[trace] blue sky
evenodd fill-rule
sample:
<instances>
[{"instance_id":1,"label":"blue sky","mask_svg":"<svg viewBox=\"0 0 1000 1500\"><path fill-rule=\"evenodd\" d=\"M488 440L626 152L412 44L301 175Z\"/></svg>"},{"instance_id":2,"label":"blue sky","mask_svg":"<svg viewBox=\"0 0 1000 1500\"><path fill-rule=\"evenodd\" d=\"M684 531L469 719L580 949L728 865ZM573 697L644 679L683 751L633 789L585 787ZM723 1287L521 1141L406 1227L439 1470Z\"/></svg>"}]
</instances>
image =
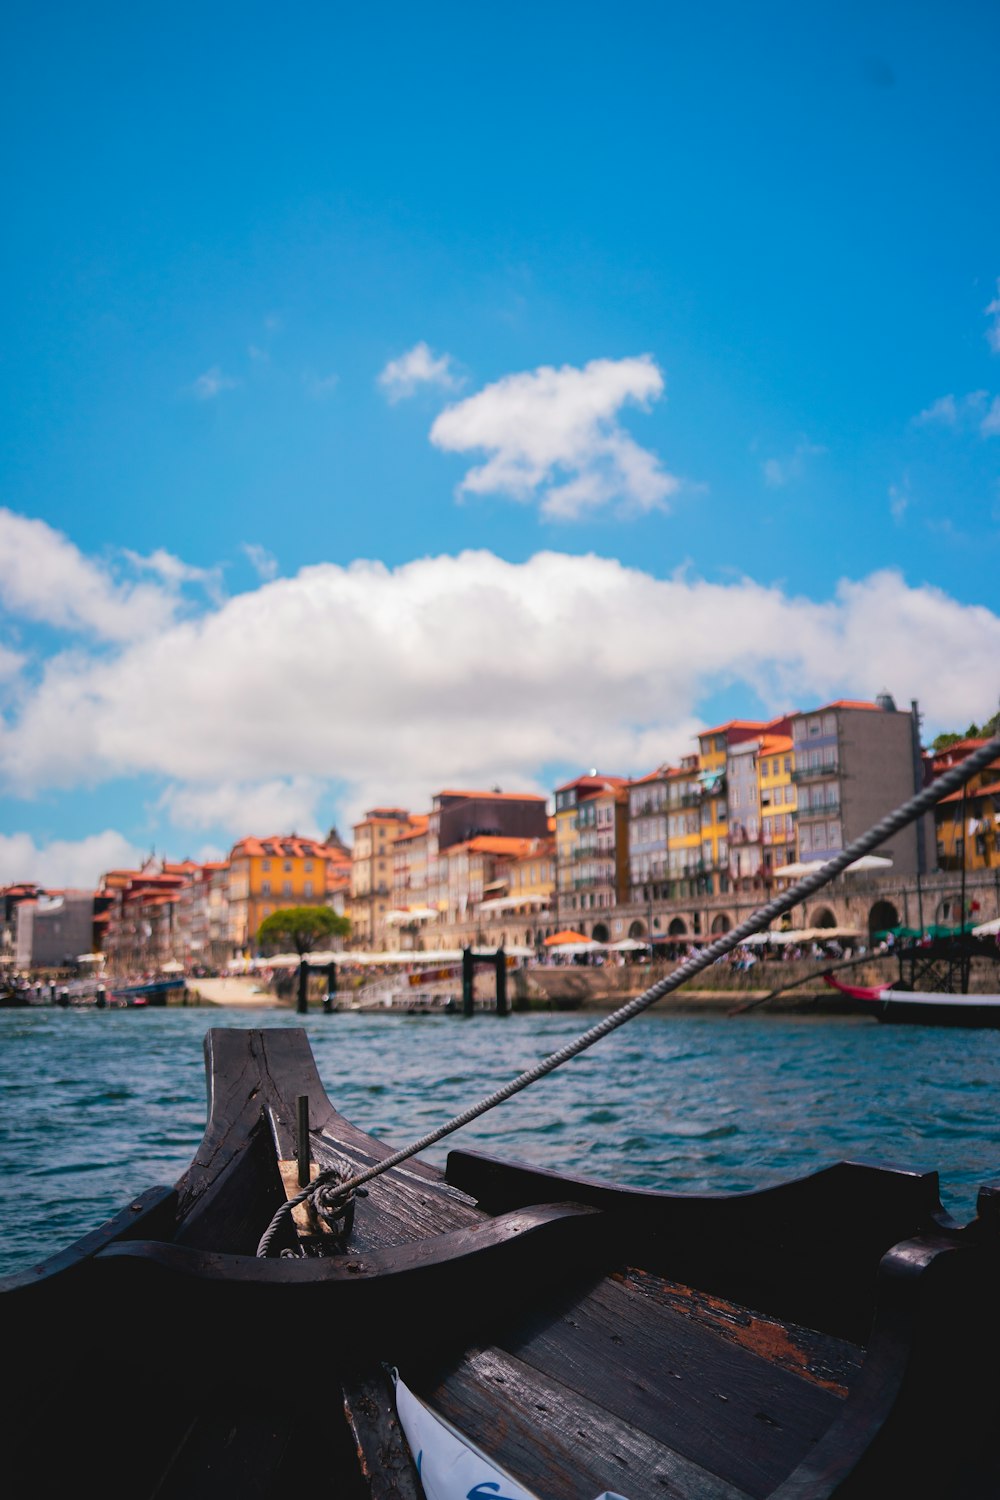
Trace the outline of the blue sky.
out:
<instances>
[{"instance_id":1,"label":"blue sky","mask_svg":"<svg viewBox=\"0 0 1000 1500\"><path fill-rule=\"evenodd\" d=\"M705 724L890 691L902 708L919 701L926 737L992 715L1000 694L1000 108L995 84L1000 10L984 4L555 4L240 7L42 5L8 16L0 96L6 162L0 449L0 879L75 886L146 855L211 857L246 833L342 831L376 802L426 810L435 791L454 784L543 791L589 767L635 776L688 752Z\"/></svg>"}]
</instances>

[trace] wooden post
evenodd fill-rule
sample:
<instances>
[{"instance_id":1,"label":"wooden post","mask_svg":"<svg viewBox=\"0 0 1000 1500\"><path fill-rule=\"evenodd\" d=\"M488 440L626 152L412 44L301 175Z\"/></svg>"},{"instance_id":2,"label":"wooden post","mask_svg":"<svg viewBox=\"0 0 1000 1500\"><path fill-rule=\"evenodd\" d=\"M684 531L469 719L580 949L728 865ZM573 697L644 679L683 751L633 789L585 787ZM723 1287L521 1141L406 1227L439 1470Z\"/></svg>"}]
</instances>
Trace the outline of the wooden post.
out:
<instances>
[{"instance_id":1,"label":"wooden post","mask_svg":"<svg viewBox=\"0 0 1000 1500\"><path fill-rule=\"evenodd\" d=\"M324 996L323 1005L323 1013L331 1013L334 1008L334 999L337 992L337 970L335 962L331 962L327 967L326 991Z\"/></svg>"},{"instance_id":2,"label":"wooden post","mask_svg":"<svg viewBox=\"0 0 1000 1500\"><path fill-rule=\"evenodd\" d=\"M506 956L502 946L497 949L495 957L496 991L496 1012L498 1016L506 1016L509 1012L507 993L507 975Z\"/></svg>"},{"instance_id":3,"label":"wooden post","mask_svg":"<svg viewBox=\"0 0 1000 1500\"><path fill-rule=\"evenodd\" d=\"M309 1095L298 1095L297 1100L297 1124L296 1145L298 1186L303 1187L310 1182Z\"/></svg>"},{"instance_id":4,"label":"wooden post","mask_svg":"<svg viewBox=\"0 0 1000 1500\"><path fill-rule=\"evenodd\" d=\"M462 988L463 1016L471 1016L474 1012L474 962L472 948L463 948L462 959Z\"/></svg>"},{"instance_id":5,"label":"wooden post","mask_svg":"<svg viewBox=\"0 0 1000 1500\"><path fill-rule=\"evenodd\" d=\"M308 1014L308 987L309 965L303 957L300 961L298 976L297 1014Z\"/></svg>"}]
</instances>

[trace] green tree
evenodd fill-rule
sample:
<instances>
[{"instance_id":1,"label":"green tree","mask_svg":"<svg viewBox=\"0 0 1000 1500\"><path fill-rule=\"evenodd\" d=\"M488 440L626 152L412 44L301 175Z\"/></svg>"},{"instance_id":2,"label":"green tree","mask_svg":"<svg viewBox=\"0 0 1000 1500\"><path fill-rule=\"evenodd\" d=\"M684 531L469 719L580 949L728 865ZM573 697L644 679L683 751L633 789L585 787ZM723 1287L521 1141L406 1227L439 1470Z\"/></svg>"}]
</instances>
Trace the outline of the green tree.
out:
<instances>
[{"instance_id":1,"label":"green tree","mask_svg":"<svg viewBox=\"0 0 1000 1500\"><path fill-rule=\"evenodd\" d=\"M320 942L335 936L346 937L350 931L350 921L324 906L304 906L277 910L262 921L257 933L257 942L263 948L291 946L301 957L315 949Z\"/></svg>"}]
</instances>

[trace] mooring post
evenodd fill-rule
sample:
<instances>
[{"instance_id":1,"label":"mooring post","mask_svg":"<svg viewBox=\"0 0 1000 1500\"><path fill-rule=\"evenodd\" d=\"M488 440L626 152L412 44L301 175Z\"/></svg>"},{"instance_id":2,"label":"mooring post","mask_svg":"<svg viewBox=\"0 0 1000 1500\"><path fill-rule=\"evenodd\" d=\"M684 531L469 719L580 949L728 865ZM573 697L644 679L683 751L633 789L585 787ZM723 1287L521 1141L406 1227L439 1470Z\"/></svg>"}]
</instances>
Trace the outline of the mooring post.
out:
<instances>
[{"instance_id":1,"label":"mooring post","mask_svg":"<svg viewBox=\"0 0 1000 1500\"><path fill-rule=\"evenodd\" d=\"M462 950L462 990L463 1016L471 1016L474 1011L474 962L472 949L468 947Z\"/></svg>"},{"instance_id":2,"label":"mooring post","mask_svg":"<svg viewBox=\"0 0 1000 1500\"><path fill-rule=\"evenodd\" d=\"M337 970L335 962L331 962L327 967L326 974L326 990L323 1001L323 1013L332 1013L334 1006L334 1001L337 990Z\"/></svg>"},{"instance_id":3,"label":"mooring post","mask_svg":"<svg viewBox=\"0 0 1000 1500\"><path fill-rule=\"evenodd\" d=\"M105 1008L107 1003L106 998L106 988L102 985L97 988L95 1004L99 1008Z\"/></svg>"},{"instance_id":4,"label":"mooring post","mask_svg":"<svg viewBox=\"0 0 1000 1500\"><path fill-rule=\"evenodd\" d=\"M506 956L502 946L497 949L495 957L496 989L496 1012L498 1016L506 1016L509 1012L507 993L507 975Z\"/></svg>"},{"instance_id":5,"label":"mooring post","mask_svg":"<svg viewBox=\"0 0 1000 1500\"><path fill-rule=\"evenodd\" d=\"M297 1014L304 1014L308 1013L308 988L309 966L304 957L300 962L298 974L298 987Z\"/></svg>"},{"instance_id":6,"label":"mooring post","mask_svg":"<svg viewBox=\"0 0 1000 1500\"><path fill-rule=\"evenodd\" d=\"M297 1099L297 1122L296 1145L298 1186L305 1187L310 1181L310 1151L309 1128L309 1100L307 1095L299 1095Z\"/></svg>"}]
</instances>

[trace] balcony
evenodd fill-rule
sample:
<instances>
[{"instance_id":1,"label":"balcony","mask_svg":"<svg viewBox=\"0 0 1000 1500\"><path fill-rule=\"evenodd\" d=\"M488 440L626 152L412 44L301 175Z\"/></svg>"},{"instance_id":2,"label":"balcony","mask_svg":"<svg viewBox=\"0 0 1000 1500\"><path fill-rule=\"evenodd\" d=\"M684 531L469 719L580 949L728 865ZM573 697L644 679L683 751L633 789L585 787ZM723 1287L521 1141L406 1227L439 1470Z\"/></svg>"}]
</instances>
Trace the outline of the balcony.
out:
<instances>
[{"instance_id":1,"label":"balcony","mask_svg":"<svg viewBox=\"0 0 1000 1500\"><path fill-rule=\"evenodd\" d=\"M840 767L838 761L834 760L825 762L821 765L797 768L791 772L791 778L794 783L815 779L819 777L839 774Z\"/></svg>"},{"instance_id":2,"label":"balcony","mask_svg":"<svg viewBox=\"0 0 1000 1500\"><path fill-rule=\"evenodd\" d=\"M805 819L826 818L840 815L841 805L839 801L816 807L801 807L792 811L792 817L799 820Z\"/></svg>"}]
</instances>

